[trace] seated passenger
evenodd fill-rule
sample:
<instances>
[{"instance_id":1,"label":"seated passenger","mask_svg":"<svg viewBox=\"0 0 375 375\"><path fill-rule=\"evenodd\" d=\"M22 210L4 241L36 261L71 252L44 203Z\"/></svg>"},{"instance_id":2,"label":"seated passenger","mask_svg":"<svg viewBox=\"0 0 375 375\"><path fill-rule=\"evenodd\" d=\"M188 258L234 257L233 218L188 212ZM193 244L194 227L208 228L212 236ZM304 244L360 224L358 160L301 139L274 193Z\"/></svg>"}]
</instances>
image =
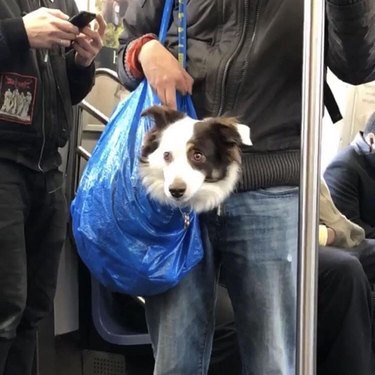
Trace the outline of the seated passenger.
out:
<instances>
[{"instance_id":1,"label":"seated passenger","mask_svg":"<svg viewBox=\"0 0 375 375\"><path fill-rule=\"evenodd\" d=\"M363 132L359 132L351 144L339 153L334 158L325 171L324 176L329 188L334 202L337 207L347 218L361 226L365 230L366 238L375 238L375 147L374 143L375 123L375 112L367 123Z\"/></svg>"},{"instance_id":2,"label":"seated passenger","mask_svg":"<svg viewBox=\"0 0 375 375\"><path fill-rule=\"evenodd\" d=\"M375 373L371 366L374 355L372 349L372 308L369 279L374 282L375 246L375 241L364 240L364 232L362 228L348 220L333 204L329 191L323 179L321 184L320 203L319 253L318 294L317 357L317 375L367 375Z\"/></svg>"}]
</instances>

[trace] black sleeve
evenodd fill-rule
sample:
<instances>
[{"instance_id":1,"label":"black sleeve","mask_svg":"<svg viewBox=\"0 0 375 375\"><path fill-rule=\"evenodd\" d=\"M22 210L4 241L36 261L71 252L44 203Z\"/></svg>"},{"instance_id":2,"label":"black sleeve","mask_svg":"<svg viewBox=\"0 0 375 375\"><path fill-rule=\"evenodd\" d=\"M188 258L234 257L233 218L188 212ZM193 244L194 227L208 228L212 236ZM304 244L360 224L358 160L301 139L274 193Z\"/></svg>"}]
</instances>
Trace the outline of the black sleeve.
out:
<instances>
[{"instance_id":1,"label":"black sleeve","mask_svg":"<svg viewBox=\"0 0 375 375\"><path fill-rule=\"evenodd\" d=\"M94 85L95 79L95 65L94 61L89 67L81 67L75 63L75 51L71 51L66 54L66 61L70 92L72 104L78 104L91 90Z\"/></svg>"},{"instance_id":2,"label":"black sleeve","mask_svg":"<svg viewBox=\"0 0 375 375\"><path fill-rule=\"evenodd\" d=\"M26 31L24 25L23 20L20 16L19 18L6 19L0 20L0 71L2 71L4 66L9 64L17 56L21 56L25 51L29 50L30 47Z\"/></svg>"},{"instance_id":3,"label":"black sleeve","mask_svg":"<svg viewBox=\"0 0 375 375\"><path fill-rule=\"evenodd\" d=\"M327 30L327 62L329 67L339 79L355 85L375 80L375 0L327 0Z\"/></svg>"},{"instance_id":4,"label":"black sleeve","mask_svg":"<svg viewBox=\"0 0 375 375\"><path fill-rule=\"evenodd\" d=\"M362 220L360 214L360 207L358 185L359 187L359 177L355 170L352 169L343 163L336 161L327 167L324 173L324 178L328 186L334 203L341 213L342 213L350 220L362 227L365 231L367 238L375 238L375 227L373 227Z\"/></svg>"},{"instance_id":5,"label":"black sleeve","mask_svg":"<svg viewBox=\"0 0 375 375\"><path fill-rule=\"evenodd\" d=\"M72 104L78 104L91 90L94 85L95 79L95 65L94 61L89 67L84 67L80 66L75 63L75 50L70 50L66 55L66 65ZM78 9L75 3L73 2L71 3L72 8L69 13L72 15L78 13Z\"/></svg>"},{"instance_id":6,"label":"black sleeve","mask_svg":"<svg viewBox=\"0 0 375 375\"><path fill-rule=\"evenodd\" d=\"M124 65L124 56L126 49L130 42L143 35L149 33L158 34L163 8L164 0L133 0L128 3L123 20L124 30L119 39L120 46L118 52L118 58L117 69L119 78L122 84L130 91L134 90L140 82L128 73L128 69Z\"/></svg>"}]
</instances>

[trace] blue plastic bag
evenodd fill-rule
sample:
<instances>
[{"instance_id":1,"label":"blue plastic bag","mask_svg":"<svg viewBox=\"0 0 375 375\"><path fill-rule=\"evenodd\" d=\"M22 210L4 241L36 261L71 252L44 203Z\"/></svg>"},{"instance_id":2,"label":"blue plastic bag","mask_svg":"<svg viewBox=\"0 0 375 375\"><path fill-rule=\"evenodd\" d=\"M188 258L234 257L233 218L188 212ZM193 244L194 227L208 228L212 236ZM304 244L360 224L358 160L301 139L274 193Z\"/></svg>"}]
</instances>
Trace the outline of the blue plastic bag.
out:
<instances>
[{"instance_id":1,"label":"blue plastic bag","mask_svg":"<svg viewBox=\"0 0 375 375\"><path fill-rule=\"evenodd\" d=\"M138 174L138 165L144 133L152 126L151 119L140 116L143 110L158 102L147 82L145 81L120 104L111 118L96 146L83 174L76 196L71 207L74 236L79 254L83 261L97 280L113 290L133 295L152 295L161 293L176 285L203 257L203 250L198 219L194 212L190 213L190 225L184 229L184 219L180 210L172 207L162 206L148 197ZM164 39L174 0L169 0L165 5L160 38ZM190 97L178 97L178 107L192 117L196 117Z\"/></svg>"}]
</instances>

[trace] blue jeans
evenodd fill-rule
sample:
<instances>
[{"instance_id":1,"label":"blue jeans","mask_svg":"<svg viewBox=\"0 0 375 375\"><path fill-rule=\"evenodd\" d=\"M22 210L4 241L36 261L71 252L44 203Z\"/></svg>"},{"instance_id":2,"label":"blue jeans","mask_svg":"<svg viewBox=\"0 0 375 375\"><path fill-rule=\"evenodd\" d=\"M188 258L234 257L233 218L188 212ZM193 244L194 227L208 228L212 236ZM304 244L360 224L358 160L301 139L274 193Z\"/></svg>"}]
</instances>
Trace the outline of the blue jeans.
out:
<instances>
[{"instance_id":1,"label":"blue jeans","mask_svg":"<svg viewBox=\"0 0 375 375\"><path fill-rule=\"evenodd\" d=\"M214 213L202 215L202 233L205 244L205 258L174 288L160 295L146 298L146 315L156 361L154 375L205 375L208 369L214 328L214 307L220 268L233 305L238 333L245 375L295 375L296 299L296 281L298 214L298 187L277 187L263 190L234 194L224 204L220 217Z\"/></svg>"}]
</instances>

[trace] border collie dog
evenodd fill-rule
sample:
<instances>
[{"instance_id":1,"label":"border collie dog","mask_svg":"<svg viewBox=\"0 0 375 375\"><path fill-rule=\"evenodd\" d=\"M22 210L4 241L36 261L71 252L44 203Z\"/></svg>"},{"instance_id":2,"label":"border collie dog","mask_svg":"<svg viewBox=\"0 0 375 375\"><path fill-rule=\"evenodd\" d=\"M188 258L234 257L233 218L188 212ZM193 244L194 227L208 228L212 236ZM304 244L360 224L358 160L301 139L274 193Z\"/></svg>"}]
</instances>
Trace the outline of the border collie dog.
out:
<instances>
[{"instance_id":1,"label":"border collie dog","mask_svg":"<svg viewBox=\"0 0 375 375\"><path fill-rule=\"evenodd\" d=\"M143 116L153 117L154 125L145 135L140 159L139 170L142 182L151 198L161 203L180 208L193 210L198 213L210 210L220 205L229 195L233 191L240 176L241 157L240 148L241 144L251 145L250 136L250 129L244 125L237 124L235 119L220 117L201 120L195 120L180 112L169 109L163 106L153 106L143 112Z\"/></svg>"}]
</instances>

